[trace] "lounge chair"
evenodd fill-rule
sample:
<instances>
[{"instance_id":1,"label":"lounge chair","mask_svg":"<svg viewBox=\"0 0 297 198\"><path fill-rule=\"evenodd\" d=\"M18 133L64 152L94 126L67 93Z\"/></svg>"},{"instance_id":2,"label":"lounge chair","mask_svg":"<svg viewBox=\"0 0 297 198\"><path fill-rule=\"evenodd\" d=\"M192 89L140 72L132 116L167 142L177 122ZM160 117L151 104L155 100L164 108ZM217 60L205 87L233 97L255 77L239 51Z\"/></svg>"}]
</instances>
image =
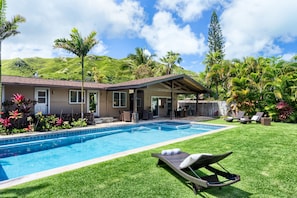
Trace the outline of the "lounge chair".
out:
<instances>
[{"instance_id":1,"label":"lounge chair","mask_svg":"<svg viewBox=\"0 0 297 198\"><path fill-rule=\"evenodd\" d=\"M241 117L240 122L244 124L253 122L254 120L256 123L260 123L261 121L262 116L263 118L264 112L258 112L254 115L253 115L251 119L247 118L242 118Z\"/></svg>"},{"instance_id":2,"label":"lounge chair","mask_svg":"<svg viewBox=\"0 0 297 198\"><path fill-rule=\"evenodd\" d=\"M235 116L231 117L227 117L225 120L228 122L232 122L234 120L240 121L240 119L244 117L245 113L244 111L238 111L238 112Z\"/></svg>"},{"instance_id":3,"label":"lounge chair","mask_svg":"<svg viewBox=\"0 0 297 198\"><path fill-rule=\"evenodd\" d=\"M195 194L199 191L209 188L214 187L221 187L225 186L230 185L239 181L240 181L240 176L229 172L218 163L221 160L233 153L229 152L219 155L205 154L193 154L191 155L185 152L180 152L172 154L163 154L161 153L152 153L152 156L158 158L158 162L157 165L162 165L166 164L188 182L186 183L191 185ZM204 168L212 173L207 175L199 170L197 169L201 169ZM220 170L209 165L216 163L220 166L222 170Z\"/></svg>"},{"instance_id":4,"label":"lounge chair","mask_svg":"<svg viewBox=\"0 0 297 198\"><path fill-rule=\"evenodd\" d=\"M253 117L252 115L251 121L256 121L254 122L260 123L261 122L261 118L264 116L264 112L257 112Z\"/></svg>"}]
</instances>

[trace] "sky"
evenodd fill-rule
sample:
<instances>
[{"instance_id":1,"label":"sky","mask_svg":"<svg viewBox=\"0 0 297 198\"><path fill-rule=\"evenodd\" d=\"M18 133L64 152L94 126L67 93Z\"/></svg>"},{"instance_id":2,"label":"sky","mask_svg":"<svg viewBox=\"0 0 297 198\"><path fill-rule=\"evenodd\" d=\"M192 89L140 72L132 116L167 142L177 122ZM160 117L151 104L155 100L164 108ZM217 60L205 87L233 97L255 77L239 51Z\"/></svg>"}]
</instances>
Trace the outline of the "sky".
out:
<instances>
[{"instance_id":1,"label":"sky","mask_svg":"<svg viewBox=\"0 0 297 198\"><path fill-rule=\"evenodd\" d=\"M169 51L179 53L182 59L180 66L188 70L199 72L206 70L203 61L208 50L208 28L213 10L217 13L225 43L225 58L230 60L236 58L241 59L248 56L281 57L286 60L290 60L296 54L297 38L297 0L291 0L168 0L52 0L48 1L36 0L7 0L6 16L8 20L18 14L26 18L26 22L20 24L18 29L21 33L2 41L2 59L37 57L46 58L72 56L64 50L53 48L54 40L60 38L70 39L71 30L76 27L84 38L93 31L97 32L96 39L100 42L88 53L94 55L103 56L103 55L118 59L127 57L130 53L134 53L137 47L145 49L148 53L156 55L155 59L159 61Z\"/></svg>"}]
</instances>

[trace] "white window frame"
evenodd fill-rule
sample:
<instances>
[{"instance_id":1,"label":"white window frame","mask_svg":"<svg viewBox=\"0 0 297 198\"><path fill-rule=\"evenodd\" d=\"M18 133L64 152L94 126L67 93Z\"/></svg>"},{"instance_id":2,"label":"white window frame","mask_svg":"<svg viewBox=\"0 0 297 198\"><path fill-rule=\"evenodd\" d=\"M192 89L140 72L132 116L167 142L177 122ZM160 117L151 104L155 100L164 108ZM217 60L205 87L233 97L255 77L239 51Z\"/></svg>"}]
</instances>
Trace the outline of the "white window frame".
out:
<instances>
[{"instance_id":1,"label":"white window frame","mask_svg":"<svg viewBox=\"0 0 297 198\"><path fill-rule=\"evenodd\" d=\"M112 102L113 100L113 108L126 108L127 106L127 92L115 91L114 90L112 97L113 97ZM119 96L118 103L120 105L116 106L115 103L116 105L115 96L116 92ZM122 97L122 93L125 101L125 103L122 107L121 103L122 99L123 101Z\"/></svg>"},{"instance_id":2,"label":"white window frame","mask_svg":"<svg viewBox=\"0 0 297 198\"><path fill-rule=\"evenodd\" d=\"M79 96L78 98L79 93L81 93L81 90L77 90L71 89L73 90L69 90L69 95L68 93L69 98L68 96L69 100L69 104L81 104L81 103L85 104L85 89L83 92L82 98L83 102L79 101L78 100ZM76 92L76 101L75 102L71 101L71 98L72 92Z\"/></svg>"}]
</instances>

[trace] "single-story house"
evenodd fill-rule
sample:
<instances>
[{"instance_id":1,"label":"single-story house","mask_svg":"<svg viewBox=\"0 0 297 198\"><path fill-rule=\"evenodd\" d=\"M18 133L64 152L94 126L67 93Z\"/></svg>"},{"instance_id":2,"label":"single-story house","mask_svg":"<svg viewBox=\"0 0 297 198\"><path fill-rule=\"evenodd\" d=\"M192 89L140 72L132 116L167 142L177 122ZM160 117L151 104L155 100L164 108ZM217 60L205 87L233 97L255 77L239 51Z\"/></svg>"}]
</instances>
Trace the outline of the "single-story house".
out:
<instances>
[{"instance_id":1,"label":"single-story house","mask_svg":"<svg viewBox=\"0 0 297 198\"><path fill-rule=\"evenodd\" d=\"M52 80L35 77L30 78L13 76L2 76L2 83L3 87L2 98L2 103L6 100L10 100L14 93L18 93L23 95L27 98L35 100L34 113L41 112L44 114L54 114L77 113L81 113L81 102L83 102L83 112L92 112L95 117L119 117L120 113L124 111L129 111L137 114L141 118L142 111L149 111L155 117L170 116L174 116L174 112L177 108L177 94L195 94L197 99L199 94L210 92L199 83L186 75L182 74L180 75L168 75L157 77L153 77L129 81L116 84L105 84L93 82L84 82L84 90L85 100L82 98L81 89L82 83L78 81Z\"/></svg>"}]
</instances>

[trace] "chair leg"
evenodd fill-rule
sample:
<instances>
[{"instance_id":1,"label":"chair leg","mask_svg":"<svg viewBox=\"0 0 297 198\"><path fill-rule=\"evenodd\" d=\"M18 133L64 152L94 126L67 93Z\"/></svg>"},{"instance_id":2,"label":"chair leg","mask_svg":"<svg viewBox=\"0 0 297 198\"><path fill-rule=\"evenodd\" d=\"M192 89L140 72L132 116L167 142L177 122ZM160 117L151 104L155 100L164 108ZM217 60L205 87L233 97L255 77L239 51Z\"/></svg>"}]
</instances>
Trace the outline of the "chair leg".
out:
<instances>
[{"instance_id":1,"label":"chair leg","mask_svg":"<svg viewBox=\"0 0 297 198\"><path fill-rule=\"evenodd\" d=\"M195 195L196 195L204 188L202 187L201 187L193 183L192 184L192 188Z\"/></svg>"}]
</instances>

